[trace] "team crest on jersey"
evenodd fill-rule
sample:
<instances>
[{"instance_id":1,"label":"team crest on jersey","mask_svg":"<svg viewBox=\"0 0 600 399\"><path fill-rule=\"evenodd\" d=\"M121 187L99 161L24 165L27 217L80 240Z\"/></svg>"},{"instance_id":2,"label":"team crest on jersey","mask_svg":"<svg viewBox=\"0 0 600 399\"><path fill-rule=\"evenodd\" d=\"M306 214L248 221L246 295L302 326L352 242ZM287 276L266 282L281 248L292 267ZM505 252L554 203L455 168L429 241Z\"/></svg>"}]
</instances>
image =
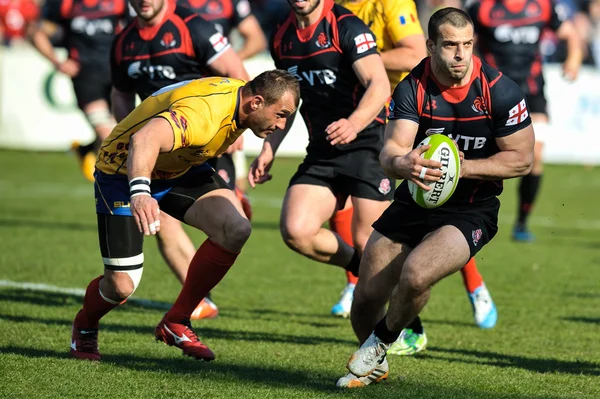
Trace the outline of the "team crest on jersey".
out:
<instances>
[{"instance_id":1,"label":"team crest on jersey","mask_svg":"<svg viewBox=\"0 0 600 399\"><path fill-rule=\"evenodd\" d=\"M482 237L482 231L481 229L477 229L472 231L472 238L474 246L477 246L478 244L478 243Z\"/></svg>"},{"instance_id":2,"label":"team crest on jersey","mask_svg":"<svg viewBox=\"0 0 600 399\"><path fill-rule=\"evenodd\" d=\"M385 178L381 180L381 181L378 189L380 193L384 194L384 195L388 194L391 190L391 184L389 179L387 178Z\"/></svg>"},{"instance_id":3,"label":"team crest on jersey","mask_svg":"<svg viewBox=\"0 0 600 399\"><path fill-rule=\"evenodd\" d=\"M473 111L479 114L487 114L487 109L484 98L480 96L477 96L474 101L474 102L471 107Z\"/></svg>"},{"instance_id":4,"label":"team crest on jersey","mask_svg":"<svg viewBox=\"0 0 600 399\"><path fill-rule=\"evenodd\" d=\"M533 17L539 15L541 10L539 5L536 3L531 3L526 7L525 14L529 17Z\"/></svg>"},{"instance_id":5,"label":"team crest on jersey","mask_svg":"<svg viewBox=\"0 0 600 399\"><path fill-rule=\"evenodd\" d=\"M376 46L376 43L372 34L370 33L364 33L355 37L354 39L357 51L357 54L361 54Z\"/></svg>"},{"instance_id":6,"label":"team crest on jersey","mask_svg":"<svg viewBox=\"0 0 600 399\"><path fill-rule=\"evenodd\" d=\"M220 14L223 12L223 8L219 1L214 0L212 1L211 1L207 4L206 9L209 14Z\"/></svg>"},{"instance_id":7,"label":"team crest on jersey","mask_svg":"<svg viewBox=\"0 0 600 399\"><path fill-rule=\"evenodd\" d=\"M321 32L318 36L316 41L315 43L318 48L325 49L331 47L331 43L329 39L327 37L324 32Z\"/></svg>"},{"instance_id":8,"label":"team crest on jersey","mask_svg":"<svg viewBox=\"0 0 600 399\"><path fill-rule=\"evenodd\" d=\"M174 36L172 32L165 32L160 42L160 44L164 47L168 49L172 48L176 45L176 41Z\"/></svg>"}]
</instances>

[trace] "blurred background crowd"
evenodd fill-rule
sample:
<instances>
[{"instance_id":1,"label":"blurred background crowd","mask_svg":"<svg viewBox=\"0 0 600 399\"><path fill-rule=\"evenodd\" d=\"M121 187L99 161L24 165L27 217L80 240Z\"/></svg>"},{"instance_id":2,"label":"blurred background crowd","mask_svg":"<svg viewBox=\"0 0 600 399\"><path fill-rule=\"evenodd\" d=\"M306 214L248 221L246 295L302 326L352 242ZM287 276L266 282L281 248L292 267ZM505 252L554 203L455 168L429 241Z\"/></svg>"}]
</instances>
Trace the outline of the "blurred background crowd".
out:
<instances>
[{"instance_id":1,"label":"blurred background crowd","mask_svg":"<svg viewBox=\"0 0 600 399\"><path fill-rule=\"evenodd\" d=\"M573 21L581 37L588 44L584 64L600 68L600 0L558 0L560 10ZM2 46L14 46L21 45L26 42L28 24L38 20L45 0L0 0L0 34ZM290 11L286 0L251 0L252 10L266 34L269 35L277 20ZM544 33L541 48L547 62L563 62L565 55L565 47L550 30ZM417 5L422 24L426 27L426 22L431 14L439 7L448 6L462 7L465 3L460 0L416 0ZM49 25L45 27L49 32L55 32L55 40L60 41L60 33L57 27ZM235 34L232 38L235 46Z\"/></svg>"}]
</instances>

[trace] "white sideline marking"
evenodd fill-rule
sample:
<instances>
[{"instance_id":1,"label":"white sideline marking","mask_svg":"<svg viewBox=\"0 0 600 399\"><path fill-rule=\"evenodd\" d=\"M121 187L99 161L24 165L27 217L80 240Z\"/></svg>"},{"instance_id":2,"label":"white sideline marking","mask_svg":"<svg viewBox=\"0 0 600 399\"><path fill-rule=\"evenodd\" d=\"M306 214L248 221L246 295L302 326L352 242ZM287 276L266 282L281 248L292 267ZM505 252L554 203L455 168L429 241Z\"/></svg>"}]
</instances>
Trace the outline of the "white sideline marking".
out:
<instances>
[{"instance_id":1,"label":"white sideline marking","mask_svg":"<svg viewBox=\"0 0 600 399\"><path fill-rule=\"evenodd\" d=\"M17 288L32 291L60 293L83 297L85 294L85 289L77 288L69 288L56 286L42 283L24 282L17 282L9 280L0 280L0 287ZM146 307L154 309L166 310L170 309L171 305L167 303L154 301L140 298L129 298L128 302L134 303Z\"/></svg>"}]
</instances>

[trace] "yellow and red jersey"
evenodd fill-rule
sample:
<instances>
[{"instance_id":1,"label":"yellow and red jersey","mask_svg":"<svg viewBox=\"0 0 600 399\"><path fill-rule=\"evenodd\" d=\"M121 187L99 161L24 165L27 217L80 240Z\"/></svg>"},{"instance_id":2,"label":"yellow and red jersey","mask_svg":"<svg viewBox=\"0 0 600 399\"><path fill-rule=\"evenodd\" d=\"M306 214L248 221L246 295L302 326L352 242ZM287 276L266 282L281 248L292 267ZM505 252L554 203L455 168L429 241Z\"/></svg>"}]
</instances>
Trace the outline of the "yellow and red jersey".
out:
<instances>
[{"instance_id":1,"label":"yellow and red jersey","mask_svg":"<svg viewBox=\"0 0 600 399\"><path fill-rule=\"evenodd\" d=\"M96 168L107 174L127 174L127 159L131 136L144 127L152 118L161 117L168 121L173 130L173 147L170 152L159 154L151 178L156 179L170 179L180 176L193 166L204 162L223 153L243 132L245 128L240 128L237 119L238 104L240 100L240 90L246 82L232 78L213 77L182 82L163 88L146 99L115 127L110 135L104 141L98 155Z\"/></svg>"}]
</instances>

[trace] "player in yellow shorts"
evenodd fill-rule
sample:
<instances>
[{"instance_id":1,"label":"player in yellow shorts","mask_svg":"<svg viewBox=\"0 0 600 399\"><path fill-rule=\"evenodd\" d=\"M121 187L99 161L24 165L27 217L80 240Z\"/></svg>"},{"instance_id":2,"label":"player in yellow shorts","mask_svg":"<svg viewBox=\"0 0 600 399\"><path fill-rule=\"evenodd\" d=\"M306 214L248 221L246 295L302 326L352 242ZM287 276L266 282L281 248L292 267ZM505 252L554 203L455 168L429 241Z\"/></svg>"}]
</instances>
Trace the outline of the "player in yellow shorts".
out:
<instances>
[{"instance_id":1,"label":"player in yellow shorts","mask_svg":"<svg viewBox=\"0 0 600 399\"><path fill-rule=\"evenodd\" d=\"M133 293L141 280L144 258L142 249L144 235L155 235L160 229L159 215L161 211L204 232L208 237L193 257L182 289L177 299L155 329L156 339L181 349L185 355L204 360L214 360L215 354L201 342L192 328L189 320L193 311L206 294L222 279L232 265L249 236L251 227L234 193L216 171L204 162L208 159L220 155L249 127L257 137L264 138L275 130L284 128L288 117L296 111L299 101L299 88L296 78L286 71L266 71L249 82L219 77L180 82L157 91L145 100L117 125L101 146L96 163L95 191L100 249L104 265L104 274L91 281L87 288L82 309L74 319L70 354L77 359L100 360L97 340L99 320L112 309L126 301Z\"/></svg>"}]
</instances>

